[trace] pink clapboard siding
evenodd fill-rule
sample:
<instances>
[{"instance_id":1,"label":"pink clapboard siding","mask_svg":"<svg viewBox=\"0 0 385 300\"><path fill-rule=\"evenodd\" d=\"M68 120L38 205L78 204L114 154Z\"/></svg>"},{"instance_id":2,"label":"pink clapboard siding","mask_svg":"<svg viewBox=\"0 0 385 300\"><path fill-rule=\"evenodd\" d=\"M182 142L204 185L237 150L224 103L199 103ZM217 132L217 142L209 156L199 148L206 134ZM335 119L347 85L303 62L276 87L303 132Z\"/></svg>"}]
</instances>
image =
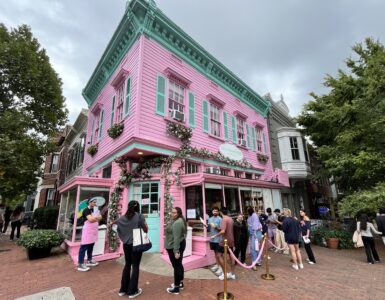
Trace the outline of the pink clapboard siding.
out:
<instances>
[{"instance_id":1,"label":"pink clapboard siding","mask_svg":"<svg viewBox=\"0 0 385 300\"><path fill-rule=\"evenodd\" d=\"M92 157L86 152L83 165L83 175L87 176L89 167L107 158L113 152L124 144L134 136L136 122L135 119L137 116L135 112L138 101L139 78L140 54L140 39L132 47L125 56L117 69L111 77L108 83L104 87L90 109L88 121L87 142L89 142L91 137L92 123L94 119L96 125L97 119L92 112L93 108L97 105L100 105L104 111L104 126L101 139L99 141L98 153ZM111 84L119 72L123 68L129 72L127 76L131 78L131 87L129 115L124 120L124 131L118 138L113 139L108 136L107 131L110 127L112 100L115 94L115 109L117 104L117 95L115 89ZM94 137L95 142L98 137Z\"/></svg>"},{"instance_id":2,"label":"pink clapboard siding","mask_svg":"<svg viewBox=\"0 0 385 300\"><path fill-rule=\"evenodd\" d=\"M144 41L142 92L139 126L140 137L146 140L159 142L168 147L177 148L180 146L180 141L174 137L166 135L166 122L164 117L155 114L156 96L156 89L157 75L160 74L167 78L165 70L169 68L191 81L191 83L185 94L185 104L186 120L188 120L188 91L191 91L195 96L195 128L193 131L192 146L199 148L206 148L211 151L217 152L221 144L225 143L224 139L222 140L214 138L203 132L202 125L202 100L207 99L207 95L211 94L215 96L225 103L224 109L228 114L228 125L229 143L232 143L231 116L236 111L240 111L248 117L246 121L250 128L257 124L263 127L263 131L266 137L267 149L270 149L266 119L247 105L238 100L228 92L221 88L212 84L210 80L186 63L177 60L174 55L154 41L145 38ZM269 174L272 174L272 166L270 160L265 164L258 162L255 151L240 148L245 158L255 166ZM222 129L223 131L223 119L221 114Z\"/></svg>"}]
</instances>

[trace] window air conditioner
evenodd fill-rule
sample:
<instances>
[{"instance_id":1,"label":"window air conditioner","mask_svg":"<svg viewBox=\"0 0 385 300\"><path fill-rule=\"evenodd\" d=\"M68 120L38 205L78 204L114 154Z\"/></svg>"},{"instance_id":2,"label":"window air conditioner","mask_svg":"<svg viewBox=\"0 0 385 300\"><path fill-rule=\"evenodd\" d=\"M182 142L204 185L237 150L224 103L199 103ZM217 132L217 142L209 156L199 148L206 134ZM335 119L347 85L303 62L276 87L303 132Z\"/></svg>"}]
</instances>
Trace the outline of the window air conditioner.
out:
<instances>
[{"instance_id":1,"label":"window air conditioner","mask_svg":"<svg viewBox=\"0 0 385 300\"><path fill-rule=\"evenodd\" d=\"M246 146L246 140L242 139L240 139L239 142L240 145L245 146Z\"/></svg>"},{"instance_id":2,"label":"window air conditioner","mask_svg":"<svg viewBox=\"0 0 385 300\"><path fill-rule=\"evenodd\" d=\"M214 174L220 174L220 169L218 168L212 167L208 167L207 169L207 173Z\"/></svg>"},{"instance_id":3,"label":"window air conditioner","mask_svg":"<svg viewBox=\"0 0 385 300\"><path fill-rule=\"evenodd\" d=\"M175 110L171 110L171 118L176 119L176 120L184 122L184 113L183 113L179 111L174 109Z\"/></svg>"}]
</instances>

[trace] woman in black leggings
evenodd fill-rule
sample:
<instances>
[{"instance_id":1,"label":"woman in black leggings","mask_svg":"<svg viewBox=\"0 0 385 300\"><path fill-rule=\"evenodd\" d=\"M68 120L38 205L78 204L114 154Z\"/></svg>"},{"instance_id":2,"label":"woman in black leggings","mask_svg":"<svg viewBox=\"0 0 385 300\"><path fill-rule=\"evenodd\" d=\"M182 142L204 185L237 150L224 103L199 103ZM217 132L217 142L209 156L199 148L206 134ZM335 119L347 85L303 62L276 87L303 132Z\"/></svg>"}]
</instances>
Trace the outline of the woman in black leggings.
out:
<instances>
[{"instance_id":1,"label":"woman in black leggings","mask_svg":"<svg viewBox=\"0 0 385 300\"><path fill-rule=\"evenodd\" d=\"M304 246L308 257L308 263L311 264L315 264L316 262L311 246L310 237L311 228L311 224L310 220L307 216L305 211L301 208L300 213L301 220L300 223L301 231L303 239Z\"/></svg>"}]
</instances>

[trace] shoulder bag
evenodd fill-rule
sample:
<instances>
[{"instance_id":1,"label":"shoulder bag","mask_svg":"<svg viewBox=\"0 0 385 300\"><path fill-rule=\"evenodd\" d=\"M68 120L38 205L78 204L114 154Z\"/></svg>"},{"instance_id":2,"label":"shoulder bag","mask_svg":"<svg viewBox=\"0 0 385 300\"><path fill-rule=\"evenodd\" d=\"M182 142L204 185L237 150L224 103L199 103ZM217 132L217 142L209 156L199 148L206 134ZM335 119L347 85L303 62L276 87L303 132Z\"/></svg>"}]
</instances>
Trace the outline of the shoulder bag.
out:
<instances>
[{"instance_id":1,"label":"shoulder bag","mask_svg":"<svg viewBox=\"0 0 385 300\"><path fill-rule=\"evenodd\" d=\"M140 225L140 221L142 216L143 215L139 214L138 227L134 229L133 230L133 251L136 252L143 252L147 251L152 248L152 244L149 238L147 233L145 233L143 229Z\"/></svg>"}]
</instances>

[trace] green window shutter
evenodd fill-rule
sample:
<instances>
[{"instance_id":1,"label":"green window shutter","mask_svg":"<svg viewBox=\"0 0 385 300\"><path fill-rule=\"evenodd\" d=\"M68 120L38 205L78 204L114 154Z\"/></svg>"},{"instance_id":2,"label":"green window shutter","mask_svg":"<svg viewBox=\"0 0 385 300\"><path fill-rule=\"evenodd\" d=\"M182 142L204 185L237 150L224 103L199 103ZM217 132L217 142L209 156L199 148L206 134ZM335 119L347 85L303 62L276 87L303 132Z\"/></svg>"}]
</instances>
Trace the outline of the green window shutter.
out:
<instances>
[{"instance_id":1,"label":"green window shutter","mask_svg":"<svg viewBox=\"0 0 385 300\"><path fill-rule=\"evenodd\" d=\"M237 139L236 124L236 118L233 116L231 116L232 124L232 138L233 144L237 144Z\"/></svg>"},{"instance_id":2,"label":"green window shutter","mask_svg":"<svg viewBox=\"0 0 385 300\"><path fill-rule=\"evenodd\" d=\"M265 134L263 132L263 137L264 151L267 155L268 152L266 140Z\"/></svg>"},{"instance_id":3,"label":"green window shutter","mask_svg":"<svg viewBox=\"0 0 385 300\"><path fill-rule=\"evenodd\" d=\"M247 141L247 147L250 148L251 148L250 139L250 133L249 126L250 125L246 124Z\"/></svg>"},{"instance_id":4,"label":"green window shutter","mask_svg":"<svg viewBox=\"0 0 385 300\"><path fill-rule=\"evenodd\" d=\"M203 128L203 132L208 133L209 133L209 109L207 100L203 99L202 105L203 107L202 112Z\"/></svg>"},{"instance_id":5,"label":"green window shutter","mask_svg":"<svg viewBox=\"0 0 385 300\"><path fill-rule=\"evenodd\" d=\"M110 126L111 128L114 123L115 106L115 96L113 96L112 102L111 115Z\"/></svg>"},{"instance_id":6,"label":"green window shutter","mask_svg":"<svg viewBox=\"0 0 385 300\"><path fill-rule=\"evenodd\" d=\"M156 114L163 116L165 116L166 93L166 80L163 76L159 75L158 74L157 80L156 99Z\"/></svg>"},{"instance_id":7,"label":"green window shutter","mask_svg":"<svg viewBox=\"0 0 385 300\"><path fill-rule=\"evenodd\" d=\"M253 151L256 151L256 134L254 126L252 129L252 140L253 144L252 142L253 147Z\"/></svg>"},{"instance_id":8,"label":"green window shutter","mask_svg":"<svg viewBox=\"0 0 385 300\"><path fill-rule=\"evenodd\" d=\"M223 116L224 130L224 135L225 141L228 141L229 137L228 136L228 117L226 112L223 112Z\"/></svg>"},{"instance_id":9,"label":"green window shutter","mask_svg":"<svg viewBox=\"0 0 385 300\"><path fill-rule=\"evenodd\" d=\"M102 110L101 113L100 117L99 130L99 134L98 139L101 139L103 130L104 122L104 110Z\"/></svg>"},{"instance_id":10,"label":"green window shutter","mask_svg":"<svg viewBox=\"0 0 385 300\"><path fill-rule=\"evenodd\" d=\"M91 134L90 141L91 146L93 142L94 132L95 119L93 117L92 125Z\"/></svg>"},{"instance_id":11,"label":"green window shutter","mask_svg":"<svg viewBox=\"0 0 385 300\"><path fill-rule=\"evenodd\" d=\"M131 83L131 78L129 77L126 82L126 90L125 107L125 115L126 117L129 113L130 105L130 99Z\"/></svg>"},{"instance_id":12,"label":"green window shutter","mask_svg":"<svg viewBox=\"0 0 385 300\"><path fill-rule=\"evenodd\" d=\"M189 125L191 128L195 128L195 97L193 93L189 92Z\"/></svg>"}]
</instances>

